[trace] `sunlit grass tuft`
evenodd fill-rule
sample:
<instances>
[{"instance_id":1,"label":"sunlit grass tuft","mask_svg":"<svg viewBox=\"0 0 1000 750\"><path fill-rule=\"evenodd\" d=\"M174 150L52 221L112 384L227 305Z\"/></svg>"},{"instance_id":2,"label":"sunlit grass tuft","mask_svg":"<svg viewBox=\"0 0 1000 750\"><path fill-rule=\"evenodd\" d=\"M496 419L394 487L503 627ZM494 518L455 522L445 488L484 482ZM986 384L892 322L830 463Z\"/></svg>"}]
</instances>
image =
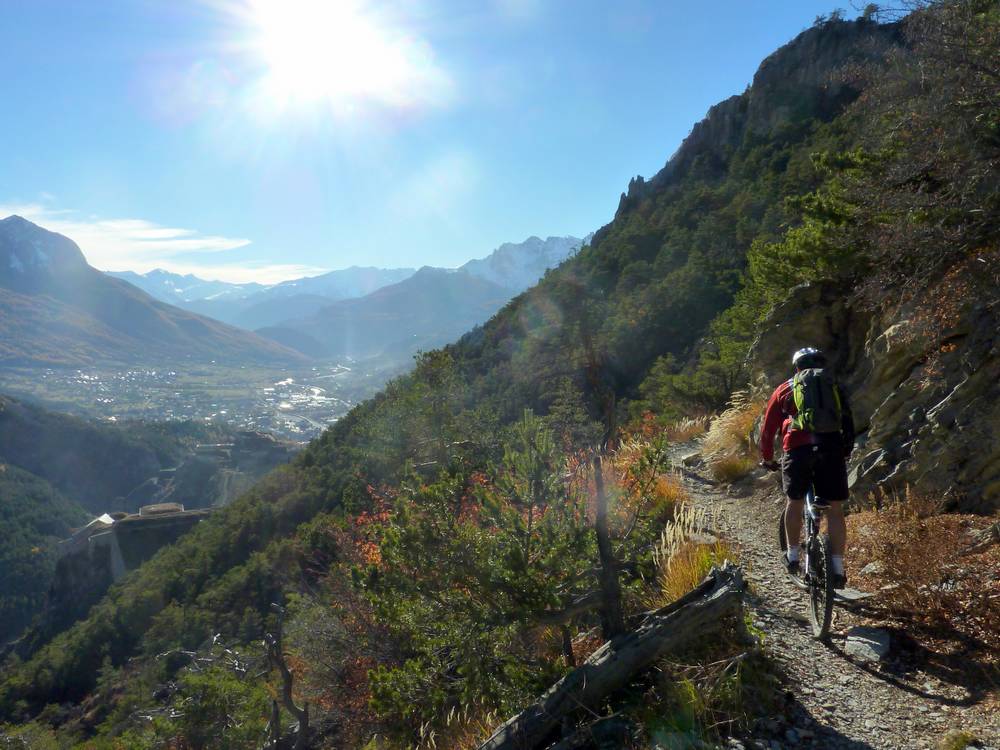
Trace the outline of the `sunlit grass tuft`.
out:
<instances>
[{"instance_id":1,"label":"sunlit grass tuft","mask_svg":"<svg viewBox=\"0 0 1000 750\"><path fill-rule=\"evenodd\" d=\"M653 494L659 503L668 504L675 508L690 500L690 494L682 482L676 475L670 474L664 474L657 477L653 489Z\"/></svg>"},{"instance_id":2,"label":"sunlit grass tuft","mask_svg":"<svg viewBox=\"0 0 1000 750\"><path fill-rule=\"evenodd\" d=\"M711 419L706 415L698 417L681 419L668 424L664 431L666 438L672 443L676 443L687 442L705 433L708 428Z\"/></svg>"},{"instance_id":3,"label":"sunlit grass tuft","mask_svg":"<svg viewBox=\"0 0 1000 750\"><path fill-rule=\"evenodd\" d=\"M707 544L694 541L689 541L682 545L680 549L672 555L666 567L659 573L658 580L660 592L663 601L662 606L679 598L700 584L713 567L720 566L727 559L731 558L731 549L725 542L717 541Z\"/></svg>"},{"instance_id":4,"label":"sunlit grass tuft","mask_svg":"<svg viewBox=\"0 0 1000 750\"><path fill-rule=\"evenodd\" d=\"M733 558L733 551L727 543L708 535L700 538L706 526L707 516L704 510L688 505L679 505L675 512L674 520L666 524L654 553L654 560L657 569L656 586L647 603L652 608L662 607L679 598L701 583L713 566L721 565L724 560Z\"/></svg>"},{"instance_id":5,"label":"sunlit grass tuft","mask_svg":"<svg viewBox=\"0 0 1000 750\"><path fill-rule=\"evenodd\" d=\"M744 456L723 456L716 458L710 459L708 463L713 478L722 483L730 484L739 480L748 475L756 465L756 461L752 458Z\"/></svg>"},{"instance_id":6,"label":"sunlit grass tuft","mask_svg":"<svg viewBox=\"0 0 1000 750\"><path fill-rule=\"evenodd\" d=\"M728 408L712 421L703 440L703 454L711 472L718 481L729 483L736 481L750 473L756 463L752 434L763 407L761 401L751 397L747 392L739 391L731 397Z\"/></svg>"},{"instance_id":7,"label":"sunlit grass tuft","mask_svg":"<svg viewBox=\"0 0 1000 750\"><path fill-rule=\"evenodd\" d=\"M499 714L473 706L454 707L446 714L444 727L436 731L424 724L420 731L420 740L415 747L419 750L464 750L471 747L475 747L491 735L496 726L502 719Z\"/></svg>"}]
</instances>

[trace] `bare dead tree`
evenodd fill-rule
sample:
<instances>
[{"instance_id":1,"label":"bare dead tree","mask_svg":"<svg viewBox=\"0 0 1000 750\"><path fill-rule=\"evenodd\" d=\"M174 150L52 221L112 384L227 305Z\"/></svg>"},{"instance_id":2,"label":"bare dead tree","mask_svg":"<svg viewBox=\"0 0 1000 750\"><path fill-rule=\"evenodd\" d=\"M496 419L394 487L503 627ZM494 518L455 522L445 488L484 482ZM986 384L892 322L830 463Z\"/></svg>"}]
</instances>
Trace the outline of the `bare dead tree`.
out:
<instances>
[{"instance_id":1,"label":"bare dead tree","mask_svg":"<svg viewBox=\"0 0 1000 750\"><path fill-rule=\"evenodd\" d=\"M270 608L278 614L276 633L265 633L264 642L269 663L277 670L281 679L280 694L284 708L298 720L298 729L294 749L301 750L306 747L306 739L309 727L309 705L305 702L301 708L295 703L293 693L294 676L287 664L282 645L282 633L285 609L274 602ZM281 724L276 718L277 708L276 700L272 706L271 747L277 747L275 736L280 739L280 725L276 733L274 723Z\"/></svg>"},{"instance_id":2,"label":"bare dead tree","mask_svg":"<svg viewBox=\"0 0 1000 750\"><path fill-rule=\"evenodd\" d=\"M600 562L600 584L602 595L601 617L603 637L608 641L624 631L624 623L621 606L621 594L617 568L610 536L608 521L608 501L604 481L601 455L596 454L593 461L596 497L596 507L595 532L597 539Z\"/></svg>"},{"instance_id":3,"label":"bare dead tree","mask_svg":"<svg viewBox=\"0 0 1000 750\"><path fill-rule=\"evenodd\" d=\"M606 643L577 668L570 672L523 711L507 721L479 746L479 750L532 750L543 745L565 719L580 711L594 711L611 694L624 686L638 674L654 665L661 656L670 651L687 645L722 625L728 616L740 611L744 586L741 569L727 562L721 569L715 568L699 586L677 601L646 616L634 631L624 633Z\"/></svg>"}]
</instances>

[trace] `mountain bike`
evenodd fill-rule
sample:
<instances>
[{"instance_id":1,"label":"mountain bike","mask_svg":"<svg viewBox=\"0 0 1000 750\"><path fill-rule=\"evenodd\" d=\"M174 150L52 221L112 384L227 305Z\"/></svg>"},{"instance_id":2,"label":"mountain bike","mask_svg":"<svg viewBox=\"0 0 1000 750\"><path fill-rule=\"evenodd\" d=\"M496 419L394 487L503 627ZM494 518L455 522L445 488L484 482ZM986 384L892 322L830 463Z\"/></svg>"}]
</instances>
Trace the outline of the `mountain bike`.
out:
<instances>
[{"instance_id":1,"label":"mountain bike","mask_svg":"<svg viewBox=\"0 0 1000 750\"><path fill-rule=\"evenodd\" d=\"M829 535L820 533L822 517L827 507L816 505L813 487L811 485L806 494L803 513L806 536L804 547L804 556L800 551L800 569L805 572L801 577L790 575L794 583L808 592L810 603L810 616L814 638L823 640L829 636L835 593L830 540ZM779 545L782 553L787 551L788 545L784 522L784 507L779 518Z\"/></svg>"}]
</instances>

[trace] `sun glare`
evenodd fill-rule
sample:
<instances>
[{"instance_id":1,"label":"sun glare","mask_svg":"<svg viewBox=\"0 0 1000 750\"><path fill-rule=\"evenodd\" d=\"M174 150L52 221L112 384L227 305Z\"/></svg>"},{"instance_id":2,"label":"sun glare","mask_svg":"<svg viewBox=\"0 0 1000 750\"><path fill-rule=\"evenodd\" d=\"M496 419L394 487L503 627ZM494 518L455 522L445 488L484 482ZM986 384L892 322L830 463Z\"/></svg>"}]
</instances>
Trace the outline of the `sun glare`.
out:
<instances>
[{"instance_id":1,"label":"sun glare","mask_svg":"<svg viewBox=\"0 0 1000 750\"><path fill-rule=\"evenodd\" d=\"M252 0L251 20L255 30L254 47L266 69L261 84L268 97L278 104L289 105L326 102L347 105L369 102L395 107L415 106L439 98L445 93L448 81L434 63L428 45L405 32L358 0Z\"/></svg>"}]
</instances>

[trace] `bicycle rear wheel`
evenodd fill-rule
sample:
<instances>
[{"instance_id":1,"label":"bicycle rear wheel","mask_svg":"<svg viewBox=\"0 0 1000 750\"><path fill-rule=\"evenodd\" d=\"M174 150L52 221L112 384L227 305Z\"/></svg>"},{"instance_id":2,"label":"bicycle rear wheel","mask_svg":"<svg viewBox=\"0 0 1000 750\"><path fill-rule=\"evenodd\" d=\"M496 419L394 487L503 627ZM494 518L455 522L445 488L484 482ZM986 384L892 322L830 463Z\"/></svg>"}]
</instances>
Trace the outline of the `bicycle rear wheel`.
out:
<instances>
[{"instance_id":1,"label":"bicycle rear wheel","mask_svg":"<svg viewBox=\"0 0 1000 750\"><path fill-rule=\"evenodd\" d=\"M817 535L812 539L809 554L809 580L810 616L814 638L823 639L828 638L832 617L834 597L832 559L830 553L830 540L828 535Z\"/></svg>"}]
</instances>

